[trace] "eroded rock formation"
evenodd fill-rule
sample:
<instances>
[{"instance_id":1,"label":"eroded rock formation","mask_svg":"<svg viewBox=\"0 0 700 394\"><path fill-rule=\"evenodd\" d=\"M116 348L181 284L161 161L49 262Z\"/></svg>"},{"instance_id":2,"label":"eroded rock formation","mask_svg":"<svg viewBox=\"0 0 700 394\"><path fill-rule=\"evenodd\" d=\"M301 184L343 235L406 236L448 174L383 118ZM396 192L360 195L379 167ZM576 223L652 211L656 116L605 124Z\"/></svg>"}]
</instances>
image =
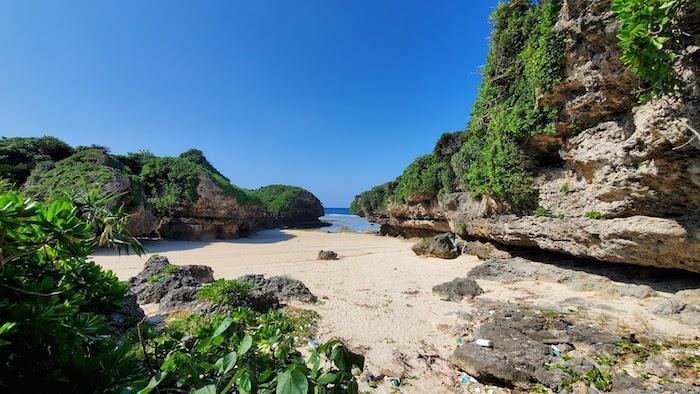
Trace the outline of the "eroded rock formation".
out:
<instances>
[{"instance_id":1,"label":"eroded rock formation","mask_svg":"<svg viewBox=\"0 0 700 394\"><path fill-rule=\"evenodd\" d=\"M457 180L456 191L404 199L402 203L388 202L385 209L374 209L366 215L382 225L384 234L425 235L440 232L454 232L465 238L487 240L502 244L529 247L603 261L683 269L700 273L700 139L693 132L700 129L700 87L698 80L700 49L697 38L688 38L687 47L675 67L687 88L682 95L658 97L639 105L633 93L640 81L621 63L617 37L618 25L608 0L568 0L563 2L554 31L564 37L563 76L548 93L538 95L537 104L559 108L559 114L553 125L554 134L535 134L528 142L528 153L537 160L533 173L537 199L530 211L512 208L498 199L484 194L477 196ZM446 153L437 146L435 155Z\"/></svg>"}]
</instances>

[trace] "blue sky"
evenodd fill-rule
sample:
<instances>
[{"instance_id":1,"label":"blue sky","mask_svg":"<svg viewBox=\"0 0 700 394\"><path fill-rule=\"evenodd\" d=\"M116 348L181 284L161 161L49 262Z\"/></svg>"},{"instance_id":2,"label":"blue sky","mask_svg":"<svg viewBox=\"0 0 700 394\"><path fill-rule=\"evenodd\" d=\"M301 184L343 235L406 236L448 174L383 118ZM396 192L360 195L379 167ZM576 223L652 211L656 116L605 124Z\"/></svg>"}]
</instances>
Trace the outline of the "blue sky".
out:
<instances>
[{"instance_id":1,"label":"blue sky","mask_svg":"<svg viewBox=\"0 0 700 394\"><path fill-rule=\"evenodd\" d=\"M480 81L479 68L485 61L490 30L487 17L498 1L319 0L237 1L0 1L0 136L23 136L54 135L73 145L94 143L109 146L115 154L144 149L159 155L176 155L193 146L202 150L212 163L238 185L253 188L272 183L298 184L314 192L326 206L347 206L355 194L397 177L416 156L430 152L440 133L464 128Z\"/></svg>"}]
</instances>

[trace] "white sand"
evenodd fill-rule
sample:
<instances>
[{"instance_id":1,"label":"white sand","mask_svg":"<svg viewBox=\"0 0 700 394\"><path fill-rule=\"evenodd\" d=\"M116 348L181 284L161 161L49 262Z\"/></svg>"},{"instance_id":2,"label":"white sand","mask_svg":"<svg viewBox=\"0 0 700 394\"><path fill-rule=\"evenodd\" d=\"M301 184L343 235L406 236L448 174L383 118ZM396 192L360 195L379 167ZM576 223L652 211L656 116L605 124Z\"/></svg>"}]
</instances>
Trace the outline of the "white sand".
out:
<instances>
[{"instance_id":1,"label":"white sand","mask_svg":"<svg viewBox=\"0 0 700 394\"><path fill-rule=\"evenodd\" d=\"M435 285L464 275L480 261L474 256L462 256L454 260L428 259L417 257L410 249L412 241L366 234L342 233L326 233L310 230L269 230L251 238L231 241L199 242L162 241L146 245L150 252L167 256L172 264L204 264L212 267L216 278L236 278L245 274L288 275L304 282L321 301L318 305L298 304L293 305L317 311L320 315L318 339L342 338L352 349L366 355L369 372L404 377L401 392L460 392L469 388L456 384L460 373L451 367L448 360L456 345L456 337L470 333L471 324L457 316L459 312L473 312L470 300L458 303L441 300L430 291ZM593 307L592 312L611 320L624 320L628 326L637 324L646 329L655 329L676 335L690 334L694 329L657 318L650 310L649 301L576 291L557 283L487 281L481 279L479 283L486 293L478 298L555 308L563 300L576 297L589 301L593 300L604 308ZM148 255L142 257L99 254L94 259L101 265L112 270L122 279L127 279L140 271ZM320 249L335 250L339 255L340 261L316 261L316 255ZM438 355L429 367L419 355ZM376 391L381 392L391 391L386 382Z\"/></svg>"},{"instance_id":2,"label":"white sand","mask_svg":"<svg viewBox=\"0 0 700 394\"><path fill-rule=\"evenodd\" d=\"M434 285L462 276L479 261L476 257L464 256L454 260L426 259L417 257L409 248L415 242L368 234L340 233L326 233L309 230L270 230L261 232L253 238L229 241L195 242L163 241L146 245L150 254L156 253L167 257L174 264L200 264L212 266L216 278L236 278L245 274L288 275L304 282L321 301L318 305L294 304L300 307L316 310L321 316L318 332L320 339L341 338L352 348L366 356L370 371L396 375L404 373L402 358L414 359L418 353L439 355L444 360L448 359L456 344L456 334L445 332L445 327L454 325L460 321L455 313L463 309L460 304L442 301L430 292ZM113 271L123 280L140 272L147 257L100 254L93 257L99 264ZM316 256L320 249L330 249L338 253L340 259L335 261L317 261ZM456 381L457 374L448 380ZM431 379L430 387L437 383ZM419 391L420 386L412 386Z\"/></svg>"}]
</instances>

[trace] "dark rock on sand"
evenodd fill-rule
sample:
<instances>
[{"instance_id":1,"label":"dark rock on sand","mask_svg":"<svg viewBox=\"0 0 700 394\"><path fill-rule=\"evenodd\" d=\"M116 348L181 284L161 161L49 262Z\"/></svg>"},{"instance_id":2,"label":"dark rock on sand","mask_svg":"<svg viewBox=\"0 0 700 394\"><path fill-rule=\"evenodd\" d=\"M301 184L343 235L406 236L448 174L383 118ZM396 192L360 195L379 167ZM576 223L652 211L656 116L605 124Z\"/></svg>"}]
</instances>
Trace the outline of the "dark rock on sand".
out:
<instances>
[{"instance_id":1,"label":"dark rock on sand","mask_svg":"<svg viewBox=\"0 0 700 394\"><path fill-rule=\"evenodd\" d=\"M480 259L484 259L497 258L504 259L511 258L511 254L505 251L499 249L491 243L487 242L475 241L466 241L459 244L461 248L462 254L469 255L475 255Z\"/></svg>"},{"instance_id":2,"label":"dark rock on sand","mask_svg":"<svg viewBox=\"0 0 700 394\"><path fill-rule=\"evenodd\" d=\"M318 252L317 260L336 260L338 257L337 253L333 251L329 250L322 250Z\"/></svg>"},{"instance_id":3,"label":"dark rock on sand","mask_svg":"<svg viewBox=\"0 0 700 394\"><path fill-rule=\"evenodd\" d=\"M508 304L497 304L488 306L493 312L474 334L475 339L486 339L492 342L492 348L483 347L473 343L466 343L455 350L452 359L455 365L484 382L509 387L528 389L538 382L552 388L557 388L565 377L558 369L545 368L546 364L559 362L572 370L585 372L594 366L590 361L575 357L564 360L553 355L550 346L556 344L583 345L595 352L605 353L619 338L589 326L573 324L560 317L546 317L537 311Z\"/></svg>"},{"instance_id":4,"label":"dark rock on sand","mask_svg":"<svg viewBox=\"0 0 700 394\"><path fill-rule=\"evenodd\" d=\"M301 281L284 276L276 276L265 279L264 275L257 275L247 275L237 278L241 282L246 282L251 283L256 291L269 292L282 301L296 300L309 303L317 302L317 298Z\"/></svg>"},{"instance_id":5,"label":"dark rock on sand","mask_svg":"<svg viewBox=\"0 0 700 394\"><path fill-rule=\"evenodd\" d=\"M434 257L448 259L452 259L456 258L461 254L455 242L454 235L448 233L429 238L423 239L412 247L413 252L418 255L428 257Z\"/></svg>"},{"instance_id":6,"label":"dark rock on sand","mask_svg":"<svg viewBox=\"0 0 700 394\"><path fill-rule=\"evenodd\" d=\"M128 281L137 297L138 303L149 303L160 302L162 298L175 289L179 289L185 287L192 287L197 288L206 283L213 282L213 272L210 267L198 265L191 265L183 266L171 265L166 257L156 255L149 258L144 265L144 270Z\"/></svg>"},{"instance_id":7,"label":"dark rock on sand","mask_svg":"<svg viewBox=\"0 0 700 394\"><path fill-rule=\"evenodd\" d=\"M455 278L454 280L437 285L432 288L433 294L437 295L446 300L451 301L461 301L464 297L473 298L483 293L482 289L475 280L468 278Z\"/></svg>"}]
</instances>

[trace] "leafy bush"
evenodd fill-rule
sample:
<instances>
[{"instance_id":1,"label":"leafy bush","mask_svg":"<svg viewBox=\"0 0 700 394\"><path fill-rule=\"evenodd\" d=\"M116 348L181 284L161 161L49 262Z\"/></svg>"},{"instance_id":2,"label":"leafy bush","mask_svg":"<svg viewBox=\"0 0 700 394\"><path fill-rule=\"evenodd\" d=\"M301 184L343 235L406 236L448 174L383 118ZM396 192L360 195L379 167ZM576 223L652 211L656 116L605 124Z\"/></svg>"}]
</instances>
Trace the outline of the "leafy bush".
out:
<instances>
[{"instance_id":1,"label":"leafy bush","mask_svg":"<svg viewBox=\"0 0 700 394\"><path fill-rule=\"evenodd\" d=\"M65 143L53 137L47 136L35 138L23 138L19 137L15 138L0 138L0 178L8 179L10 183L18 187L24 183L38 163L45 162L52 162L64 159L73 153L73 149Z\"/></svg>"},{"instance_id":2,"label":"leafy bush","mask_svg":"<svg viewBox=\"0 0 700 394\"><path fill-rule=\"evenodd\" d=\"M686 45L682 44L683 34L673 20L683 8L689 11L692 6L700 10L700 2L691 0L612 0L612 9L619 21L620 25L618 35L619 44L622 50L621 60L635 74L644 80L649 85L639 92L641 102L660 94L678 92L681 85L677 76L673 69L673 65Z\"/></svg>"},{"instance_id":3,"label":"leafy bush","mask_svg":"<svg viewBox=\"0 0 700 394\"><path fill-rule=\"evenodd\" d=\"M131 173L138 176L141 172L146 161L147 161L155 157L153 153L143 150L139 150L141 151L127 153L126 155L118 155L114 157L125 166L130 169Z\"/></svg>"},{"instance_id":4,"label":"leafy bush","mask_svg":"<svg viewBox=\"0 0 700 394\"><path fill-rule=\"evenodd\" d=\"M81 150L67 158L54 163L42 163L34 169L22 189L23 192L32 197L42 201L49 201L75 194L79 190L85 191L86 185L93 189L101 189L109 183L138 182L121 163L100 149L91 148ZM133 201L139 201L141 196L129 195Z\"/></svg>"},{"instance_id":5,"label":"leafy bush","mask_svg":"<svg viewBox=\"0 0 700 394\"><path fill-rule=\"evenodd\" d=\"M249 283L245 283L234 280L219 279L203 286L197 293L198 298L204 300L209 301L216 305L241 305L245 304L245 300L250 297L253 286Z\"/></svg>"},{"instance_id":6,"label":"leafy bush","mask_svg":"<svg viewBox=\"0 0 700 394\"><path fill-rule=\"evenodd\" d=\"M156 388L162 391L190 389L208 393L236 391L240 393L267 392L274 391L285 394L314 392L325 393L357 393L357 383L352 373L353 368L363 369L365 358L351 352L338 341L327 342L314 349L307 363L295 348L294 323L282 313L273 311L260 315L247 308L240 308L228 316L215 315L211 316L192 315L171 322L165 330L152 329L143 333L148 363L161 366L151 371L153 376L146 388L146 393Z\"/></svg>"},{"instance_id":7,"label":"leafy bush","mask_svg":"<svg viewBox=\"0 0 700 394\"><path fill-rule=\"evenodd\" d=\"M599 220L604 218L603 214L597 211L587 211L589 212L585 212L584 217L588 219L590 219Z\"/></svg>"},{"instance_id":8,"label":"leafy bush","mask_svg":"<svg viewBox=\"0 0 700 394\"><path fill-rule=\"evenodd\" d=\"M0 362L3 367L0 373L0 389L11 390L21 387L34 392L63 391L74 391L77 382L85 392L110 391L116 389L115 371L120 371L127 375L133 371L136 363L122 358L129 348L123 348L116 351L105 316L119 307L125 298L127 287L110 272L106 272L86 257L92 250L94 236L91 227L76 216L76 209L66 200L58 200L46 206L10 193L0 196L0 275L0 319L1 343Z\"/></svg>"},{"instance_id":9,"label":"leafy bush","mask_svg":"<svg viewBox=\"0 0 700 394\"><path fill-rule=\"evenodd\" d=\"M540 206L535 210L534 215L537 217L554 217L553 213L551 209Z\"/></svg>"}]
</instances>

